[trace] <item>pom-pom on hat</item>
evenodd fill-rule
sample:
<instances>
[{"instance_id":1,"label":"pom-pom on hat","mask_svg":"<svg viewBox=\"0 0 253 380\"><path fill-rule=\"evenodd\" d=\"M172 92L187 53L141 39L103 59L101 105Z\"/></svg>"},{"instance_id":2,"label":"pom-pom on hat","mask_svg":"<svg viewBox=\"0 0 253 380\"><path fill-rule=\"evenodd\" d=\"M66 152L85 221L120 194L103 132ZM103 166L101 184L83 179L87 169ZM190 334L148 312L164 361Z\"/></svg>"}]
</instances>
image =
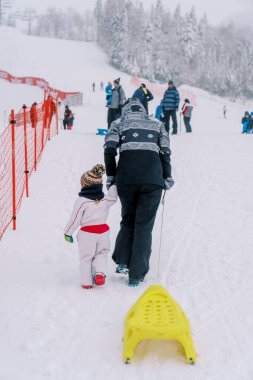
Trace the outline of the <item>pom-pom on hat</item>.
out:
<instances>
[{"instance_id":1,"label":"pom-pom on hat","mask_svg":"<svg viewBox=\"0 0 253 380\"><path fill-rule=\"evenodd\" d=\"M120 83L120 78L116 79L112 82L115 84L119 85Z\"/></svg>"},{"instance_id":2,"label":"pom-pom on hat","mask_svg":"<svg viewBox=\"0 0 253 380\"><path fill-rule=\"evenodd\" d=\"M81 180L80 180L82 188L85 187L89 186L102 184L102 177L105 172L105 169L103 165L99 164L95 165L90 171L85 172L81 177Z\"/></svg>"}]
</instances>

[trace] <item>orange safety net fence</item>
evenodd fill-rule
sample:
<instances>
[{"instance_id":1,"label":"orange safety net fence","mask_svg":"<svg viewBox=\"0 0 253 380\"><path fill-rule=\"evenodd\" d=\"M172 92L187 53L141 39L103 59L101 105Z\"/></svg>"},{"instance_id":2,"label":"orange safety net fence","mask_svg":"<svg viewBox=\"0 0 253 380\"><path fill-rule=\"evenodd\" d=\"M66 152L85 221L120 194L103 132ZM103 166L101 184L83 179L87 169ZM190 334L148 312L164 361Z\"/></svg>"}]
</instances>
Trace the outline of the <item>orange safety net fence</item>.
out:
<instances>
[{"instance_id":1,"label":"orange safety net fence","mask_svg":"<svg viewBox=\"0 0 253 380\"><path fill-rule=\"evenodd\" d=\"M30 108L23 106L21 110L16 114L12 110L9 125L0 136L0 240L11 223L13 223L13 229L16 230L16 216L21 206L24 195L29 196L29 179L33 172L37 170L37 166L42 156L46 143L54 136L58 133L58 125L57 102L50 96L42 103L37 105L35 104Z\"/></svg>"}]
</instances>

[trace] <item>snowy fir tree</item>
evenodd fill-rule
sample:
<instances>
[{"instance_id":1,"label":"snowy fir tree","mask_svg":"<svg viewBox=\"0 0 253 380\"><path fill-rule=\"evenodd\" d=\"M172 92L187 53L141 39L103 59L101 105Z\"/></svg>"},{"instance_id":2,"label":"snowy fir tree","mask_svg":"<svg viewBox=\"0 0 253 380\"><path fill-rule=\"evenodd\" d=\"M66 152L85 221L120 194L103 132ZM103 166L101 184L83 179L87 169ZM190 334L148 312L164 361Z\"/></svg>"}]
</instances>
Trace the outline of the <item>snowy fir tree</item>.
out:
<instances>
[{"instance_id":1,"label":"snowy fir tree","mask_svg":"<svg viewBox=\"0 0 253 380\"><path fill-rule=\"evenodd\" d=\"M73 10L62 11L51 8L43 15L39 17L35 34L43 36L90 41L95 41L105 51L112 65L125 72L155 81L165 82L172 78L179 85L183 83L196 86L221 95L249 96L253 97L253 54L252 31L247 33L238 29L232 24L216 27L210 25L205 15L198 21L194 7L189 13L183 14L179 4L174 11L167 8L162 1L158 0L149 10L144 7L142 1L126 0L97 0L94 12L87 11L82 15Z\"/></svg>"},{"instance_id":2,"label":"snowy fir tree","mask_svg":"<svg viewBox=\"0 0 253 380\"><path fill-rule=\"evenodd\" d=\"M126 8L123 7L122 11L116 12L112 17L112 27L111 31L112 35L112 42L110 48L110 56L112 64L117 68L121 69L124 71L128 70L128 52L127 41L128 43L127 36L128 31L127 18L127 13Z\"/></svg>"},{"instance_id":3,"label":"snowy fir tree","mask_svg":"<svg viewBox=\"0 0 253 380\"><path fill-rule=\"evenodd\" d=\"M198 21L194 7L187 15L182 15L180 5L176 8L172 16L169 10L165 8L160 0L148 11L140 7L140 2L127 1L115 2L112 9L112 0L104 0L104 23L96 23L101 26L99 31L104 37L103 44L97 39L98 44L110 55L111 62L118 68L131 74L137 74L150 80L156 80L164 82L172 77L178 84L187 83L223 95L240 95L244 93L253 96L252 87L252 50L253 46L250 39L232 25L224 27L212 27L208 22L206 14ZM115 21L115 14L120 14Z\"/></svg>"}]
</instances>

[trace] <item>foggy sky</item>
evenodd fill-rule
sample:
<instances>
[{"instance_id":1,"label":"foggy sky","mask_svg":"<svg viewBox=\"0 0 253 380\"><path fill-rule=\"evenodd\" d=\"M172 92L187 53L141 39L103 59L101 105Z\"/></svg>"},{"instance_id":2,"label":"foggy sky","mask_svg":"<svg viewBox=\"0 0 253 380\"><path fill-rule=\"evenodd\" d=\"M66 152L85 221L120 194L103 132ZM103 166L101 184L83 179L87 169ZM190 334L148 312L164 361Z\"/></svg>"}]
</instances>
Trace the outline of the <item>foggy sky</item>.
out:
<instances>
[{"instance_id":1,"label":"foggy sky","mask_svg":"<svg viewBox=\"0 0 253 380\"><path fill-rule=\"evenodd\" d=\"M179 4L181 5L183 11L188 11L194 4L198 17L202 16L205 11L209 20L213 24L219 24L222 22L228 22L232 20L237 24L242 25L248 25L253 27L253 0L163 0L163 4L167 7L172 10ZM45 0L41 1L33 0L12 0L13 5L21 9L27 7L31 7L35 8L39 11L43 11L47 8L52 6L61 8L72 7L80 11L87 9L93 9L93 8L97 0ZM147 7L156 2L156 0L143 0L144 5Z\"/></svg>"}]
</instances>

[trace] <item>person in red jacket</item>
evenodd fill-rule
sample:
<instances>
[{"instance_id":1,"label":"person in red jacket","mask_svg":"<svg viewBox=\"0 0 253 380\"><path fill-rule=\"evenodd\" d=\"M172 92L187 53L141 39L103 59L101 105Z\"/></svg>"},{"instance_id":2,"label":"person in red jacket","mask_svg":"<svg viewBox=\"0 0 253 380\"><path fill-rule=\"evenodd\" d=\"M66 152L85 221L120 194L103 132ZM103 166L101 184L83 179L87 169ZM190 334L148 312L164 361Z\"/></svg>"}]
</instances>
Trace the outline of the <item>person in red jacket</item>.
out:
<instances>
[{"instance_id":1,"label":"person in red jacket","mask_svg":"<svg viewBox=\"0 0 253 380\"><path fill-rule=\"evenodd\" d=\"M37 124L38 119L37 116L37 104L38 103L34 102L31 107L30 110L30 118L32 126L32 128L35 128Z\"/></svg>"},{"instance_id":2,"label":"person in red jacket","mask_svg":"<svg viewBox=\"0 0 253 380\"><path fill-rule=\"evenodd\" d=\"M191 134L192 130L190 123L191 118L192 114L193 107L190 103L189 99L185 99L184 105L183 105L181 114L183 114L185 127L186 127L186 132Z\"/></svg>"}]
</instances>

